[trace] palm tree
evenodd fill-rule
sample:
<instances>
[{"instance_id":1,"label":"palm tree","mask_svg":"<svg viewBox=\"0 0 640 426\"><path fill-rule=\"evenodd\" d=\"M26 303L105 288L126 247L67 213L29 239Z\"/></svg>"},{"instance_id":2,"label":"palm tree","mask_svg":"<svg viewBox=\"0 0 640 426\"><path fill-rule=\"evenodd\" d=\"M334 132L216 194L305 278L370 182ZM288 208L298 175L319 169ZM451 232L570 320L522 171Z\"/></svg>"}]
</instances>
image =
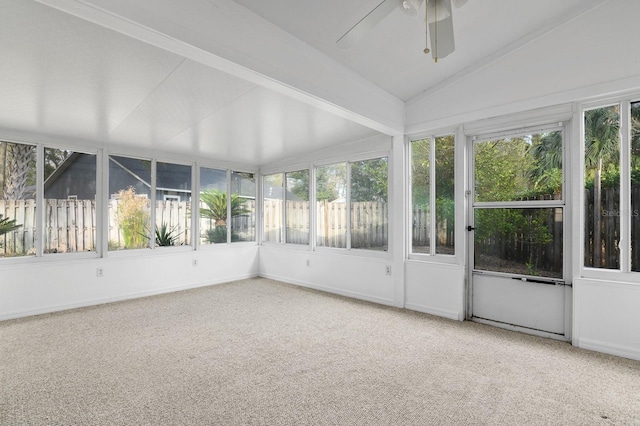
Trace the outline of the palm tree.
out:
<instances>
[{"instance_id":1,"label":"palm tree","mask_svg":"<svg viewBox=\"0 0 640 426\"><path fill-rule=\"evenodd\" d=\"M16 224L16 220L14 219L5 218L1 213L0 216L0 236L8 233L17 229L21 227L23 225Z\"/></svg>"},{"instance_id":2,"label":"palm tree","mask_svg":"<svg viewBox=\"0 0 640 426\"><path fill-rule=\"evenodd\" d=\"M534 164L530 172L530 176L538 187L548 188L557 191L562 188L553 188L558 184L553 178L557 171L560 171L560 177L563 164L563 142L562 133L558 131L544 133L535 137L529 153L534 159Z\"/></svg>"},{"instance_id":3,"label":"palm tree","mask_svg":"<svg viewBox=\"0 0 640 426\"><path fill-rule=\"evenodd\" d=\"M8 200L19 200L25 198L28 182L30 177L29 172L34 168L29 166L35 159L35 146L29 145L4 142L5 146L4 167L4 174L3 199Z\"/></svg>"},{"instance_id":4,"label":"palm tree","mask_svg":"<svg viewBox=\"0 0 640 426\"><path fill-rule=\"evenodd\" d=\"M619 137L619 106L612 106L585 111L585 168L593 174L594 186L594 198L593 267L601 267L602 246L601 237L601 188L602 176L605 166L619 167L620 150Z\"/></svg>"},{"instance_id":5,"label":"palm tree","mask_svg":"<svg viewBox=\"0 0 640 426\"><path fill-rule=\"evenodd\" d=\"M201 202L205 204L207 208L200 208L200 216L204 218L210 219L215 221L215 226L226 226L228 210L227 207L227 193L216 189L210 189L203 191L200 195ZM245 207L246 199L242 198L237 194L231 194L230 199L230 214L232 218L248 214L252 212Z\"/></svg>"}]
</instances>

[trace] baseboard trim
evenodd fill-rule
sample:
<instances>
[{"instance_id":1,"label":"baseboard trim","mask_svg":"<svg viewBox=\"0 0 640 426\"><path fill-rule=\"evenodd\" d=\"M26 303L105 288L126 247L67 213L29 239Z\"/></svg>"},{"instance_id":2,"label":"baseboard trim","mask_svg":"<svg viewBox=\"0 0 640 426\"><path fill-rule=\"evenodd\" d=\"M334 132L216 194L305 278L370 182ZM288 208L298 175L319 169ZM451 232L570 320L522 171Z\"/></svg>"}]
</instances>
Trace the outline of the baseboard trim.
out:
<instances>
[{"instance_id":1,"label":"baseboard trim","mask_svg":"<svg viewBox=\"0 0 640 426\"><path fill-rule=\"evenodd\" d=\"M207 280L209 281L194 284L182 285L126 294L116 296L85 300L68 304L52 305L40 308L22 311L16 311L0 314L0 321L22 318L32 316L52 313L93 306L153 296L215 285L221 284L244 279L254 278L258 276L257 274L244 274L233 277L229 277L219 280Z\"/></svg>"},{"instance_id":2,"label":"baseboard trim","mask_svg":"<svg viewBox=\"0 0 640 426\"><path fill-rule=\"evenodd\" d=\"M329 293L366 301L383 305L396 307L393 299L386 299L375 297L360 293L316 284L302 280L298 280L271 274L260 274L260 277L280 281L286 283L317 290Z\"/></svg>"},{"instance_id":3,"label":"baseboard trim","mask_svg":"<svg viewBox=\"0 0 640 426\"><path fill-rule=\"evenodd\" d=\"M462 315L458 312L446 310L428 306L415 304L405 303L405 308L411 310L445 318L458 321L463 321Z\"/></svg>"},{"instance_id":4,"label":"baseboard trim","mask_svg":"<svg viewBox=\"0 0 640 426\"><path fill-rule=\"evenodd\" d=\"M640 349L619 345L609 343L591 339L579 338L577 341L577 346L583 349L591 350L608 354L640 361Z\"/></svg>"}]
</instances>

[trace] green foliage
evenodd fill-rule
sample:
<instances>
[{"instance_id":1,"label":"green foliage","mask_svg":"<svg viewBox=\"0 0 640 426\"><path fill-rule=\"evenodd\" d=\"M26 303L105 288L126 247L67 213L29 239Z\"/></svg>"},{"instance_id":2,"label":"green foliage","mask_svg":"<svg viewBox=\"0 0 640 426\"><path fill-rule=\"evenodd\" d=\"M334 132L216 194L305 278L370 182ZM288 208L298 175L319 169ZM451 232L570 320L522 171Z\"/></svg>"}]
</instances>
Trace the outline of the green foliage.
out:
<instances>
[{"instance_id":1,"label":"green foliage","mask_svg":"<svg viewBox=\"0 0 640 426\"><path fill-rule=\"evenodd\" d=\"M309 201L309 170L300 170L286 173L286 180L287 190L296 195L300 200Z\"/></svg>"},{"instance_id":2,"label":"green foliage","mask_svg":"<svg viewBox=\"0 0 640 426\"><path fill-rule=\"evenodd\" d=\"M346 163L340 163L331 165L319 167L316 168L316 199L319 201L333 201L345 195L346 187Z\"/></svg>"},{"instance_id":3,"label":"green foliage","mask_svg":"<svg viewBox=\"0 0 640 426\"><path fill-rule=\"evenodd\" d=\"M21 227L23 226L19 224L16 224L16 220L14 219L5 218L1 213L0 216L0 235L4 235Z\"/></svg>"},{"instance_id":4,"label":"green foliage","mask_svg":"<svg viewBox=\"0 0 640 426\"><path fill-rule=\"evenodd\" d=\"M72 151L57 149L50 148L46 148L44 152L44 177L46 181L64 162L67 158L71 155Z\"/></svg>"},{"instance_id":5,"label":"green foliage","mask_svg":"<svg viewBox=\"0 0 640 426\"><path fill-rule=\"evenodd\" d=\"M525 190L530 189L528 174L528 170L531 166L531 162L527 155L530 145L527 141L521 138L489 141L476 144L475 155L475 177L477 201L509 201L520 198Z\"/></svg>"},{"instance_id":6,"label":"green foliage","mask_svg":"<svg viewBox=\"0 0 640 426\"><path fill-rule=\"evenodd\" d=\"M158 246L174 246L179 237L179 233L177 236L175 233L177 226L172 227L174 228L168 229L168 224L164 223L160 227L156 227L155 234L155 244Z\"/></svg>"},{"instance_id":7,"label":"green foliage","mask_svg":"<svg viewBox=\"0 0 640 426\"><path fill-rule=\"evenodd\" d=\"M610 171L618 165L620 156L619 131L619 111L617 106L612 106L587 111L584 116L585 122L585 166L590 177L594 178L596 170Z\"/></svg>"},{"instance_id":8,"label":"green foliage","mask_svg":"<svg viewBox=\"0 0 640 426\"><path fill-rule=\"evenodd\" d=\"M227 226L217 226L217 227L207 230L204 236L209 243L227 243ZM232 230L231 233L231 242L235 242L240 240L236 232Z\"/></svg>"},{"instance_id":9,"label":"green foliage","mask_svg":"<svg viewBox=\"0 0 640 426\"><path fill-rule=\"evenodd\" d=\"M144 231L149 229L149 222L150 218L149 209L149 200L143 197L137 196L133 187L118 191L116 196L118 200L118 208L117 212L119 224L124 240L124 247L129 249L134 248L142 248L147 247L149 237Z\"/></svg>"},{"instance_id":10,"label":"green foliage","mask_svg":"<svg viewBox=\"0 0 640 426\"><path fill-rule=\"evenodd\" d=\"M200 217L214 220L216 227L221 226L225 226L227 223L227 193L216 189L209 189L201 192L200 197L201 202L205 204L206 207L200 208ZM246 208L246 199L242 198L237 194L231 194L231 218L248 214L252 212Z\"/></svg>"},{"instance_id":11,"label":"green foliage","mask_svg":"<svg viewBox=\"0 0 640 426\"><path fill-rule=\"evenodd\" d=\"M387 201L388 195L388 162L386 157L369 160L358 161L351 164L351 202L357 202L382 201Z\"/></svg>"},{"instance_id":12,"label":"green foliage","mask_svg":"<svg viewBox=\"0 0 640 426\"><path fill-rule=\"evenodd\" d=\"M427 139L413 141L411 144L411 165L412 187L412 202L414 207L425 208L429 205L430 201L430 140Z\"/></svg>"}]
</instances>

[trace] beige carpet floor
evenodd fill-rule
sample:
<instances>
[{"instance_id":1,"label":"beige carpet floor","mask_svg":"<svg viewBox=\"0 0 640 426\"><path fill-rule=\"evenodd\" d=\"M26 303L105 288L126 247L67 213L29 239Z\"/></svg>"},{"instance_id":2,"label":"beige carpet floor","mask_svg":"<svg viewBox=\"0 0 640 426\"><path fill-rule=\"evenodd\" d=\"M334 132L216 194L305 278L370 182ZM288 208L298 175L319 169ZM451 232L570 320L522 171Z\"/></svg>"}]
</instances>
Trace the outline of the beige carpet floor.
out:
<instances>
[{"instance_id":1,"label":"beige carpet floor","mask_svg":"<svg viewBox=\"0 0 640 426\"><path fill-rule=\"evenodd\" d=\"M578 349L566 343L526 335L469 322L459 322L353 300L264 279L252 279L187 291L23 319L0 322L0 425L456 425L521 425L525 424L608 425L640 425L640 362Z\"/></svg>"}]
</instances>

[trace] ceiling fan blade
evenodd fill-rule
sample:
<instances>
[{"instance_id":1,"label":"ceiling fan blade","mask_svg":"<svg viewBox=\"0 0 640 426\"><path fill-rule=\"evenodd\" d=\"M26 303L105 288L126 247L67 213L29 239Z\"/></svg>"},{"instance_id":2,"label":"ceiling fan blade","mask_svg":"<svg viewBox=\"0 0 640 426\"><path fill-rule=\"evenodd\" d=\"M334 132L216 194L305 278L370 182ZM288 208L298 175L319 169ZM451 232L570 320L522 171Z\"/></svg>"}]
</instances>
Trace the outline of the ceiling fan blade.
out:
<instances>
[{"instance_id":1,"label":"ceiling fan blade","mask_svg":"<svg viewBox=\"0 0 640 426\"><path fill-rule=\"evenodd\" d=\"M370 30L390 13L398 7L398 0L383 0L379 5L370 12L356 24L336 42L340 48L347 48L351 46L367 34Z\"/></svg>"},{"instance_id":2,"label":"ceiling fan blade","mask_svg":"<svg viewBox=\"0 0 640 426\"><path fill-rule=\"evenodd\" d=\"M429 32L432 57L436 60L443 58L452 53L455 49L453 22L452 15L445 18L434 22L429 22Z\"/></svg>"}]
</instances>

